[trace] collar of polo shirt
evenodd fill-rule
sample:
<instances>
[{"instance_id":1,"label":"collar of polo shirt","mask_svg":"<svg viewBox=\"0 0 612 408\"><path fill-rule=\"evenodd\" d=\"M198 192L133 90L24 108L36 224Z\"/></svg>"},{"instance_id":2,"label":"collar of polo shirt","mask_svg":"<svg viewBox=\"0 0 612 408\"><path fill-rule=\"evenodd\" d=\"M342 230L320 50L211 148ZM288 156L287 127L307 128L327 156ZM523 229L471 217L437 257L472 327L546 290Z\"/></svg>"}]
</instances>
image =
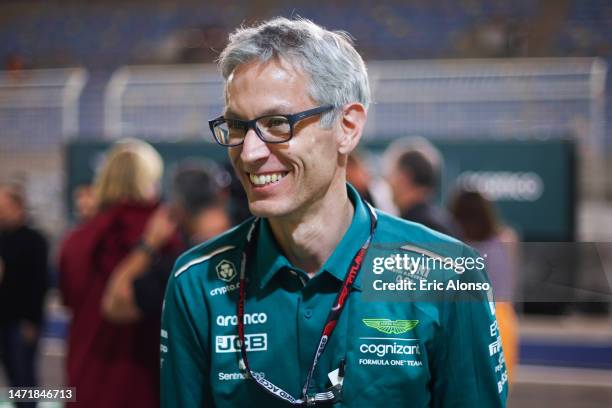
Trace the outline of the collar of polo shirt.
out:
<instances>
[{"instance_id":1,"label":"collar of polo shirt","mask_svg":"<svg viewBox=\"0 0 612 408\"><path fill-rule=\"evenodd\" d=\"M328 273L341 283L344 279L351 262L353 258L370 234L370 222L368 210L354 187L347 183L347 190L348 196L354 206L355 210L350 226L338 245L315 277L324 272ZM256 276L260 289L264 288L281 269L285 268L296 269L281 251L272 233L267 219L262 219L257 238L257 249L255 257ZM360 273L352 287L357 290L361 290L360 281Z\"/></svg>"}]
</instances>

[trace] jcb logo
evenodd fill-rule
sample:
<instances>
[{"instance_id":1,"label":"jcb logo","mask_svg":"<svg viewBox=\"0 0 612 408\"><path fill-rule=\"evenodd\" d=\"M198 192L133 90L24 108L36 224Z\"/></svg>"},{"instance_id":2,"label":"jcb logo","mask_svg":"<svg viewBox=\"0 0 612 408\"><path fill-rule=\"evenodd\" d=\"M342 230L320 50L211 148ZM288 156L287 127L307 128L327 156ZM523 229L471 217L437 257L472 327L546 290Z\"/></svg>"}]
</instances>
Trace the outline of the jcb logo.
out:
<instances>
[{"instance_id":1,"label":"jcb logo","mask_svg":"<svg viewBox=\"0 0 612 408\"><path fill-rule=\"evenodd\" d=\"M228 282L232 281L237 275L235 266L231 262L226 260L222 260L216 267L216 272L219 279L223 281Z\"/></svg>"},{"instance_id":2,"label":"jcb logo","mask_svg":"<svg viewBox=\"0 0 612 408\"><path fill-rule=\"evenodd\" d=\"M215 347L215 351L218 353L227 353L240 351L240 342L237 335L228 335L226 336L216 336ZM257 333L255 334L249 334L245 335L245 343L246 351L267 351L267 333Z\"/></svg>"}]
</instances>

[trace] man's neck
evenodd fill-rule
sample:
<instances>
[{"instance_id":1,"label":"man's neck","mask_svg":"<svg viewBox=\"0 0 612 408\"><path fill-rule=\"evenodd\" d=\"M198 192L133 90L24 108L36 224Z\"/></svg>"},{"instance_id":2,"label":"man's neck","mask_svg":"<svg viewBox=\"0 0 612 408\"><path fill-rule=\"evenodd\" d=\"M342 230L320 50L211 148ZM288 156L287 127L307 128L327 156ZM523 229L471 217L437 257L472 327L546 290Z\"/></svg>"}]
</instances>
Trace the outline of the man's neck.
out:
<instances>
[{"instance_id":1,"label":"man's neck","mask_svg":"<svg viewBox=\"0 0 612 408\"><path fill-rule=\"evenodd\" d=\"M311 277L317 273L332 253L348 229L352 221L354 210L353 205L348 197L345 186L343 185L339 192L329 190L321 201L299 214L280 218L270 218L269 220L272 231L277 241L284 253L293 265L307 272Z\"/></svg>"}]
</instances>

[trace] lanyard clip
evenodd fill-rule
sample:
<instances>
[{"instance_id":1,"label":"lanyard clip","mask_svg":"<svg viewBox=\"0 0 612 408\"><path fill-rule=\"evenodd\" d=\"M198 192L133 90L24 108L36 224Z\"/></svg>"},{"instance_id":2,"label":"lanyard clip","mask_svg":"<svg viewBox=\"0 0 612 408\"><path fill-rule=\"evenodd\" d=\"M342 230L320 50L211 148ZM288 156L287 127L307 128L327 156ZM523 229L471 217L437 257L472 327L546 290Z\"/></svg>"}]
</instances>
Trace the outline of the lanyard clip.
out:
<instances>
[{"instance_id":1,"label":"lanyard clip","mask_svg":"<svg viewBox=\"0 0 612 408\"><path fill-rule=\"evenodd\" d=\"M314 395L305 395L303 405L310 407L319 404L324 404L335 403L341 401L342 387L341 383L331 387L325 392L318 393Z\"/></svg>"},{"instance_id":2,"label":"lanyard clip","mask_svg":"<svg viewBox=\"0 0 612 408\"><path fill-rule=\"evenodd\" d=\"M339 368L336 369L329 373L328 376L332 386L332 388L339 385L341 388L343 383L345 371L345 359L342 359L340 362Z\"/></svg>"}]
</instances>

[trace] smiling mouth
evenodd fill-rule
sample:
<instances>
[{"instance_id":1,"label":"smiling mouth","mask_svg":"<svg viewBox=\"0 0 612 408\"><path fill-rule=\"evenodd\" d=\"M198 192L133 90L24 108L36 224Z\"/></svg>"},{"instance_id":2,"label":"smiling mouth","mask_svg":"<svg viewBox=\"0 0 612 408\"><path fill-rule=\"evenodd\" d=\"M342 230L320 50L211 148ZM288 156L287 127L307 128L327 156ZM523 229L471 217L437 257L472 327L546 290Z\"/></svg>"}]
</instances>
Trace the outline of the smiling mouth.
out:
<instances>
[{"instance_id":1,"label":"smiling mouth","mask_svg":"<svg viewBox=\"0 0 612 408\"><path fill-rule=\"evenodd\" d=\"M248 176L252 184L259 187L273 184L277 183L286 176L289 172L277 172L275 173L259 174L248 173Z\"/></svg>"}]
</instances>

